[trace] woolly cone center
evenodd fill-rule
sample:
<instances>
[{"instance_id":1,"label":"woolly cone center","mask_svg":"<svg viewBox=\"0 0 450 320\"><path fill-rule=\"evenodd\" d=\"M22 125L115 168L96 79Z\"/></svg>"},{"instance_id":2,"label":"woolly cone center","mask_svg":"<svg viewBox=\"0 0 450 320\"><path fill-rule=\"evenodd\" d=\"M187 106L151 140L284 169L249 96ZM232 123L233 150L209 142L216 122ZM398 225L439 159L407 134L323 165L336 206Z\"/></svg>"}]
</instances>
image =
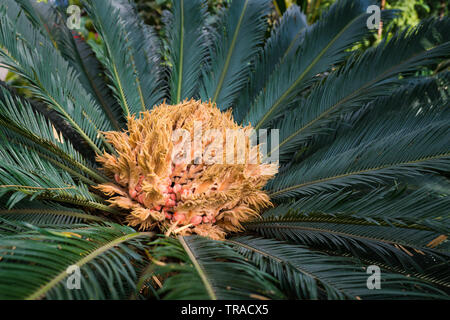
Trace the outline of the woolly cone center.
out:
<instances>
[{"instance_id":1,"label":"woolly cone center","mask_svg":"<svg viewBox=\"0 0 450 320\"><path fill-rule=\"evenodd\" d=\"M214 104L192 100L176 105L161 104L150 111L142 112L139 118L128 117L128 129L124 132L113 131L105 133L106 138L116 149L117 155L105 153L97 158L105 171L116 182L97 185L98 189L108 196L111 206L118 207L126 212L125 221L132 226L138 226L142 231L158 227L168 234L173 233L185 235L197 234L215 239L223 239L227 232L235 232L242 229L242 223L253 219L259 215L260 210L271 205L269 198L262 189L267 182L277 172L278 164L262 164L259 156L253 156L258 147L251 145L249 138L245 140L244 150L238 148L239 141L233 140L230 159L230 150L226 143L228 130L237 133L238 138L247 137L252 128L239 126L233 120L230 112L223 113Z\"/></svg>"}]
</instances>

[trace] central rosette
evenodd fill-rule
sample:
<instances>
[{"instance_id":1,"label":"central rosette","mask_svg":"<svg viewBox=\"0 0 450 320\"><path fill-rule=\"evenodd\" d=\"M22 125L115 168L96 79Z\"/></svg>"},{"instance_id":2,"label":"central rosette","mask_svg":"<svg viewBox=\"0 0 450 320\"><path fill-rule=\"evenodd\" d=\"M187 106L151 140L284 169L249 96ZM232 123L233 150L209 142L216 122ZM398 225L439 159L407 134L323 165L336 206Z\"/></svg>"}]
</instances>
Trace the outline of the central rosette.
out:
<instances>
[{"instance_id":1,"label":"central rosette","mask_svg":"<svg viewBox=\"0 0 450 320\"><path fill-rule=\"evenodd\" d=\"M214 104L191 100L177 105L160 104L150 111L142 112L139 118L128 117L128 131L120 132L114 131L105 133L107 140L115 147L116 154L105 153L97 158L105 171L116 182L102 184L96 187L110 197L108 201L114 206L127 211L125 219L129 224L147 230L157 227L167 231L184 235L194 233L216 239L223 239L226 233L242 230L241 223L252 219L259 215L260 210L271 205L269 198L262 189L267 182L277 171L278 163L262 163L262 157L255 142L253 129L249 126L244 128L234 122L230 111L222 113Z\"/></svg>"}]
</instances>

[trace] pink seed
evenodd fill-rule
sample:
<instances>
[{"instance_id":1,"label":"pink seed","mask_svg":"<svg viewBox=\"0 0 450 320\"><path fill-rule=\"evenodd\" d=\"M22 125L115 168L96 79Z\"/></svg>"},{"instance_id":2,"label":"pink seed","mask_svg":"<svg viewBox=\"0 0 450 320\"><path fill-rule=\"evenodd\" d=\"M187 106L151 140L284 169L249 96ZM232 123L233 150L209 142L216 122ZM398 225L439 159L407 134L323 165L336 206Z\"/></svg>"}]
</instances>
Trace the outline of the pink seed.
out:
<instances>
[{"instance_id":1,"label":"pink seed","mask_svg":"<svg viewBox=\"0 0 450 320\"><path fill-rule=\"evenodd\" d=\"M170 213L166 212L163 214L165 214L165 218L170 219L172 219L172 215Z\"/></svg>"},{"instance_id":2,"label":"pink seed","mask_svg":"<svg viewBox=\"0 0 450 320\"><path fill-rule=\"evenodd\" d=\"M210 222L210 218L206 216L203 216L202 221L203 219L203 223L209 223Z\"/></svg>"},{"instance_id":3,"label":"pink seed","mask_svg":"<svg viewBox=\"0 0 450 320\"><path fill-rule=\"evenodd\" d=\"M167 199L165 203L166 208L167 207L172 207L176 205L174 204L176 204L174 200L170 199Z\"/></svg>"},{"instance_id":4,"label":"pink seed","mask_svg":"<svg viewBox=\"0 0 450 320\"><path fill-rule=\"evenodd\" d=\"M153 208L157 211L161 211L161 206L159 205L157 206L156 206Z\"/></svg>"},{"instance_id":5,"label":"pink seed","mask_svg":"<svg viewBox=\"0 0 450 320\"><path fill-rule=\"evenodd\" d=\"M136 185L135 189L138 193L142 191L142 187L139 183L138 185Z\"/></svg>"},{"instance_id":6,"label":"pink seed","mask_svg":"<svg viewBox=\"0 0 450 320\"><path fill-rule=\"evenodd\" d=\"M139 201L142 205L144 202L145 198L144 194L139 194L138 199L138 203Z\"/></svg>"},{"instance_id":7,"label":"pink seed","mask_svg":"<svg viewBox=\"0 0 450 320\"><path fill-rule=\"evenodd\" d=\"M177 212L175 212L173 216L174 221L180 221L180 222L184 220L185 220L185 215L181 213Z\"/></svg>"},{"instance_id":8,"label":"pink seed","mask_svg":"<svg viewBox=\"0 0 450 320\"><path fill-rule=\"evenodd\" d=\"M201 223L202 221L202 217L197 215L197 216L192 217L190 221L190 223L194 224L192 225L197 225Z\"/></svg>"},{"instance_id":9,"label":"pink seed","mask_svg":"<svg viewBox=\"0 0 450 320\"><path fill-rule=\"evenodd\" d=\"M169 193L173 193L173 188L169 186L167 189L168 194Z\"/></svg>"},{"instance_id":10,"label":"pink seed","mask_svg":"<svg viewBox=\"0 0 450 320\"><path fill-rule=\"evenodd\" d=\"M179 193L180 192L182 188L180 184L175 184L173 188L173 192L175 193Z\"/></svg>"},{"instance_id":11,"label":"pink seed","mask_svg":"<svg viewBox=\"0 0 450 320\"><path fill-rule=\"evenodd\" d=\"M129 193L132 199L136 199L137 193L135 189L131 189L130 188Z\"/></svg>"},{"instance_id":12,"label":"pink seed","mask_svg":"<svg viewBox=\"0 0 450 320\"><path fill-rule=\"evenodd\" d=\"M119 184L120 184L120 178L119 174L116 173L114 176L115 181Z\"/></svg>"},{"instance_id":13,"label":"pink seed","mask_svg":"<svg viewBox=\"0 0 450 320\"><path fill-rule=\"evenodd\" d=\"M172 200L176 200L176 196L173 192L172 194L171 192L170 197Z\"/></svg>"}]
</instances>

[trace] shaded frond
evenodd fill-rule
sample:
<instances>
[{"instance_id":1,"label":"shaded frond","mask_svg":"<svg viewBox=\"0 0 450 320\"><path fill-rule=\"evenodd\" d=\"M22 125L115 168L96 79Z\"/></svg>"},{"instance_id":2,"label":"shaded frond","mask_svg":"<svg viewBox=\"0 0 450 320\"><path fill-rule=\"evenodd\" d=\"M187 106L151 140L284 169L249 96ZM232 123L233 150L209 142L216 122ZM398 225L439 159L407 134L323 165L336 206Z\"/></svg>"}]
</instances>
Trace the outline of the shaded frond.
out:
<instances>
[{"instance_id":1,"label":"shaded frond","mask_svg":"<svg viewBox=\"0 0 450 320\"><path fill-rule=\"evenodd\" d=\"M100 153L104 143L100 131L106 131L112 128L104 113L79 82L77 73L61 55L55 50L52 42L43 36L41 32L35 28L15 2L11 0L6 0L7 5L2 3L0 10L0 22L2 26L0 34L0 44L2 48L0 52L0 60L8 69L21 76L30 83L27 87L35 97L45 102L62 116L80 135L90 146L95 151ZM51 74L47 71L51 69Z\"/></svg>"},{"instance_id":2,"label":"shaded frond","mask_svg":"<svg viewBox=\"0 0 450 320\"><path fill-rule=\"evenodd\" d=\"M303 41L297 52L289 57L274 71L265 85L265 90L260 92L250 107L243 124L251 123L257 129L266 127L269 122L279 116L281 112L296 101L296 96L317 80L316 75L329 70L332 66L342 62L349 54L348 50L371 32L366 25L367 16L366 9L372 1L358 0L337 1L329 10L323 19L308 28L305 32ZM383 20L387 20L392 16L392 12L388 12L383 15Z\"/></svg>"},{"instance_id":3,"label":"shaded frond","mask_svg":"<svg viewBox=\"0 0 450 320\"><path fill-rule=\"evenodd\" d=\"M31 151L20 145L13 145L3 138L0 145L0 197L8 193L9 198L7 202L8 208L12 208L15 204L28 197L32 199L36 198L45 200L46 199L64 203L68 203L101 210L108 212L117 212L108 207L104 201L89 191L86 185L80 182L76 184L69 173L69 172L58 169L55 165L35 152Z\"/></svg>"},{"instance_id":4,"label":"shaded frond","mask_svg":"<svg viewBox=\"0 0 450 320\"><path fill-rule=\"evenodd\" d=\"M88 44L75 32L68 29L66 23L68 18L63 10L57 10L51 5L43 2L39 3L32 0L16 0L27 14L35 27L40 28L42 33L47 33L54 45L56 50L60 51L62 56L69 62L70 66L78 72L79 80L88 93L89 92L99 106L101 106L112 125L116 130L120 129L123 122L121 109L117 103L112 97L112 93L102 75L104 71L100 63L96 58L94 53Z\"/></svg>"},{"instance_id":5,"label":"shaded frond","mask_svg":"<svg viewBox=\"0 0 450 320\"><path fill-rule=\"evenodd\" d=\"M251 264L245 261L243 257L221 242L196 236L178 237L179 241L169 238L159 239L154 243L158 246L151 252L154 258L160 260L166 258L181 260L182 264L174 263L158 263L149 275L162 275L175 272L175 274L165 280L162 287L157 293L165 299L243 299L247 300L254 299L261 299L281 297L280 293L274 284L274 279Z\"/></svg>"},{"instance_id":6,"label":"shaded frond","mask_svg":"<svg viewBox=\"0 0 450 320\"><path fill-rule=\"evenodd\" d=\"M79 209L66 207L53 203L48 203L35 200L31 201L23 201L15 205L14 208L9 209L3 199L0 199L0 218L10 221L26 222L41 227L55 227L68 228L75 224L79 224L83 222L98 221L96 222L107 221L104 217L88 214Z\"/></svg>"},{"instance_id":7,"label":"shaded frond","mask_svg":"<svg viewBox=\"0 0 450 320\"><path fill-rule=\"evenodd\" d=\"M239 252L248 258L263 270L272 274L279 280L283 289L290 293L292 297L303 299L316 299L320 298L337 299L404 299L445 298L446 294L427 283L411 277L409 277L381 270L381 288L377 290L369 290L367 286L368 275L366 271L367 266L352 258L332 256L311 250L305 247L271 239L265 239L253 237L235 237L228 241Z\"/></svg>"},{"instance_id":8,"label":"shaded frond","mask_svg":"<svg viewBox=\"0 0 450 320\"><path fill-rule=\"evenodd\" d=\"M131 13L135 11L128 0L100 1L87 0L86 4L90 16L93 20L96 29L105 43L101 48L102 52L96 52L101 55L100 60L104 65L112 82L115 95L122 107L124 116L129 116L151 108L162 99L162 93L158 70L160 69L158 65L159 60L157 56L159 52L152 51L157 47L154 43L148 43L155 41L150 28L145 27L136 15ZM146 38L141 36L149 32Z\"/></svg>"},{"instance_id":9,"label":"shaded frond","mask_svg":"<svg viewBox=\"0 0 450 320\"><path fill-rule=\"evenodd\" d=\"M355 218L365 220L368 224L379 225L386 225L434 230L445 234L450 232L450 214L448 210L450 203L450 184L444 180L441 186L435 191L426 185L416 189L403 185L386 188L381 187L373 190L366 194L364 192L355 190L335 192L326 192L307 197L303 197L296 201L283 203L276 207L268 210L262 216L266 218L279 217L289 214L301 214L307 222L315 219L310 214L318 214L316 222L326 221L339 223L340 218L344 223L346 218Z\"/></svg>"},{"instance_id":10,"label":"shaded frond","mask_svg":"<svg viewBox=\"0 0 450 320\"><path fill-rule=\"evenodd\" d=\"M399 94L377 101L377 107L373 106L352 129L339 134L331 145L321 149L303 161L277 176L268 186L274 198L283 198L301 195L309 195L319 193L326 190L339 190L346 187L367 185L388 184L398 177L418 176L434 171L448 171L450 152L448 142L450 138L449 113L448 102L446 98L439 98L432 101L418 101L413 93L405 98L404 94Z\"/></svg>"},{"instance_id":11,"label":"shaded frond","mask_svg":"<svg viewBox=\"0 0 450 320\"><path fill-rule=\"evenodd\" d=\"M306 16L302 13L297 5L293 4L287 10L272 31L271 35L268 39L260 56L255 62L254 71L251 72L249 81L246 86L242 91L242 96L236 102L236 107L233 107L233 113L236 121L240 122L247 112L252 102L265 85L276 68L295 53L303 41L304 35L308 26L307 25Z\"/></svg>"},{"instance_id":12,"label":"shaded frond","mask_svg":"<svg viewBox=\"0 0 450 320\"><path fill-rule=\"evenodd\" d=\"M204 0L175 0L173 4L172 12L165 17L165 28L168 39L169 60L171 64L170 83L170 95L172 104L177 104L184 100L198 96L198 91L202 65L205 61L207 50L207 42L205 28L205 24L207 4Z\"/></svg>"},{"instance_id":13,"label":"shaded frond","mask_svg":"<svg viewBox=\"0 0 450 320\"><path fill-rule=\"evenodd\" d=\"M250 70L250 64L253 60L255 55L258 51L258 46L262 44L265 28L264 20L270 8L269 0L243 0L241 1L232 1L218 25L217 30L217 37L213 41L213 48L211 54L211 62L209 67L205 69L203 76L203 83L200 93L200 98L204 101L210 100L216 103L221 110L227 109L232 106L237 97L239 92L245 84Z\"/></svg>"},{"instance_id":14,"label":"shaded frond","mask_svg":"<svg viewBox=\"0 0 450 320\"><path fill-rule=\"evenodd\" d=\"M325 193L302 198L295 202L282 204L266 212L263 218L246 224L246 229L255 231L262 235L329 250L336 253L346 253L365 259L377 260L389 266L399 266L405 270L427 274L427 269L438 261L444 265L450 263L450 250L448 236L450 230L449 201L448 195L433 192L429 187L425 186L417 190L402 187L398 188L380 188L366 194L360 191ZM447 283L450 287L450 275L443 266L438 279Z\"/></svg>"},{"instance_id":15,"label":"shaded frond","mask_svg":"<svg viewBox=\"0 0 450 320\"><path fill-rule=\"evenodd\" d=\"M137 278L135 267L136 263L140 263L143 258L137 251L143 248L144 240L150 239L151 233L138 233L128 227L111 224L104 226L94 226L84 225L71 229L44 229L25 224L28 230L20 234L13 234L0 238L0 255L2 259L0 266L0 298L6 299L125 299L134 291ZM80 276L80 290L70 289L67 284L77 284L68 278L72 274L77 271L68 267L79 268Z\"/></svg>"},{"instance_id":16,"label":"shaded frond","mask_svg":"<svg viewBox=\"0 0 450 320\"><path fill-rule=\"evenodd\" d=\"M36 153L50 161L55 165L71 173L88 184L94 184L91 179L101 182L106 182L107 180L101 173L96 170L94 165L88 161L76 151L70 141L66 140L45 117L35 111L32 107L29 102L22 98L15 96L10 92L4 88L0 88L0 136L5 139L14 144L19 144Z\"/></svg>"},{"instance_id":17,"label":"shaded frond","mask_svg":"<svg viewBox=\"0 0 450 320\"><path fill-rule=\"evenodd\" d=\"M379 44L376 48L370 49L360 56L356 54L349 60L343 69L332 72L323 83L318 84L312 91L309 97L295 108L287 113L284 120L276 126L280 129L280 156L287 159L301 144L318 135L327 133L325 129L332 123L338 120L341 115L361 108L373 99L391 95L401 83L405 83L407 76L413 74L421 68L440 62L444 58L448 58L450 50L450 38L447 31L450 27L450 19L439 21L426 21L411 30L407 30ZM420 97L424 89L419 80L419 84L415 86L411 83L406 93L413 97Z\"/></svg>"}]
</instances>

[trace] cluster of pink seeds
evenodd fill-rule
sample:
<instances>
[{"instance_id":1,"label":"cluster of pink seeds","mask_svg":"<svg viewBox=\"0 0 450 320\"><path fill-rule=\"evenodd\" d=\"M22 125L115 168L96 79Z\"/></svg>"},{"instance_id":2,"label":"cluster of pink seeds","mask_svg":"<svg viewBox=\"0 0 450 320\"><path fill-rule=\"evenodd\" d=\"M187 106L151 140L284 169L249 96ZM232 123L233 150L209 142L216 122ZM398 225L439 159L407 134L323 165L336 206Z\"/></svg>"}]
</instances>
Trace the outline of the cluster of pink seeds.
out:
<instances>
[{"instance_id":1,"label":"cluster of pink seeds","mask_svg":"<svg viewBox=\"0 0 450 320\"><path fill-rule=\"evenodd\" d=\"M191 196L195 192L195 188L190 187L191 181L201 174L202 168L201 166L193 165L186 166L178 165L172 165L172 173L170 177L165 179L165 183L160 189L163 195L164 201L164 205L158 205L149 209L164 213L165 218L181 225L189 224L196 225L204 223L215 223L216 220L212 214L194 215L188 222L184 213L175 211L175 209L179 202L184 200ZM143 175L140 175L139 180L135 187L129 186L129 195L134 200L145 206L145 193L142 192L142 183L145 178ZM116 182L120 184L120 179L117 173L115 177Z\"/></svg>"}]
</instances>

